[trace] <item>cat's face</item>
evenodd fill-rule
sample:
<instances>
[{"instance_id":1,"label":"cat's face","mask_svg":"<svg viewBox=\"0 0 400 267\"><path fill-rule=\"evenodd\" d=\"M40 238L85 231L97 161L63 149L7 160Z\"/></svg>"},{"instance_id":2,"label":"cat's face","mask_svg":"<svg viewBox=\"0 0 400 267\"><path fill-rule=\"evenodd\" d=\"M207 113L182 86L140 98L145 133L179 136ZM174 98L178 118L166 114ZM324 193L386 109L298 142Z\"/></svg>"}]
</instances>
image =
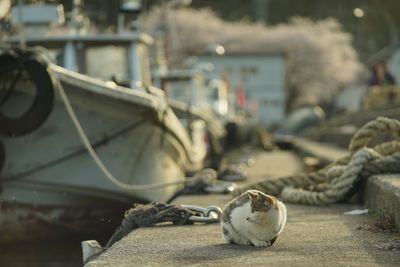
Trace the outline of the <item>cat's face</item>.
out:
<instances>
[{"instance_id":1,"label":"cat's face","mask_svg":"<svg viewBox=\"0 0 400 267\"><path fill-rule=\"evenodd\" d=\"M250 197L251 202L251 206L252 212L267 212L272 208L276 208L277 202L276 204L276 199L270 196L264 194L260 192L256 191L249 190L247 193Z\"/></svg>"},{"instance_id":2,"label":"cat's face","mask_svg":"<svg viewBox=\"0 0 400 267\"><path fill-rule=\"evenodd\" d=\"M251 209L251 213L248 218L247 220L251 222L258 223L262 221L267 218L267 213L272 209L276 209L277 205L277 200L274 198L261 193L261 192L249 190L247 193L249 195L251 203L250 205Z\"/></svg>"}]
</instances>

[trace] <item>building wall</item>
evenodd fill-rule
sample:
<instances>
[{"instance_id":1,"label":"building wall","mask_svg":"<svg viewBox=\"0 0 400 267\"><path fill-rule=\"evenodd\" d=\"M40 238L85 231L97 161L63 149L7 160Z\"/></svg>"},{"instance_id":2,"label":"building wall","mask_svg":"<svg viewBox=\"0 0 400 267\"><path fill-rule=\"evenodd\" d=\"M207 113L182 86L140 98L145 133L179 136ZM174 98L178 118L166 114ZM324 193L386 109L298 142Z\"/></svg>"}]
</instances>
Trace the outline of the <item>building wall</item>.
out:
<instances>
[{"instance_id":1,"label":"building wall","mask_svg":"<svg viewBox=\"0 0 400 267\"><path fill-rule=\"evenodd\" d=\"M253 105L249 109L256 108L256 115L261 122L267 126L281 123L284 119L286 114L285 109L286 103L285 80L285 57L282 55L227 55L223 56L200 56L200 62L212 62L215 66L215 70L218 74L227 78L229 82L231 90L235 92L240 88L244 88L246 92L247 100L248 105Z\"/></svg>"}]
</instances>

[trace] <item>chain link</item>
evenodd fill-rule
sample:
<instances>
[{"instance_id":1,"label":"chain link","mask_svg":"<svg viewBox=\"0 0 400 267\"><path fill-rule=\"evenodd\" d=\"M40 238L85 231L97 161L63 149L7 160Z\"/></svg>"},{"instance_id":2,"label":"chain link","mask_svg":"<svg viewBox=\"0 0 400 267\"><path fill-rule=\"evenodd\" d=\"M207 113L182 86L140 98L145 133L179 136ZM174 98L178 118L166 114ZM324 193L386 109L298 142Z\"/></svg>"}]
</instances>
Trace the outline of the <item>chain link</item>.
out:
<instances>
[{"instance_id":1,"label":"chain link","mask_svg":"<svg viewBox=\"0 0 400 267\"><path fill-rule=\"evenodd\" d=\"M199 213L199 215L193 215L189 217L189 220L193 222L210 223L219 222L221 219L222 215L222 211L219 207L214 205L206 207L206 208L194 205L181 205L183 208L188 209L197 213Z\"/></svg>"}]
</instances>

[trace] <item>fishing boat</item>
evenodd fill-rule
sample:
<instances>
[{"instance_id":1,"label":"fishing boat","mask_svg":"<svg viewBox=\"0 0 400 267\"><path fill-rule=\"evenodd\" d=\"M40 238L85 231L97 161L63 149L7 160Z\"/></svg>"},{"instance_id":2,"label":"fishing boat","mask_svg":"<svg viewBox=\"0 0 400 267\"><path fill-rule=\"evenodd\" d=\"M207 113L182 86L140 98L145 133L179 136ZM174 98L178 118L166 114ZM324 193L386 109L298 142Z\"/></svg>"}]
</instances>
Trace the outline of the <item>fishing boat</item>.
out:
<instances>
[{"instance_id":1,"label":"fishing boat","mask_svg":"<svg viewBox=\"0 0 400 267\"><path fill-rule=\"evenodd\" d=\"M170 108L162 91L150 85L146 51L147 36L135 33L97 34L48 36L26 36L25 43L29 46L40 45L49 49L45 52L41 50L3 48L0 60L1 89L0 112L0 242L31 240L57 235L76 233L99 233L117 225L124 210L136 202L169 201L184 187L185 173L198 171L203 167L205 154L196 149L189 133ZM98 48L118 45L122 47L128 56L126 62L129 87L121 86L116 77L111 81L89 72L87 57L89 48ZM55 51L62 51L57 56L58 60L49 60ZM17 42L10 37L7 43Z\"/></svg>"},{"instance_id":2,"label":"fishing boat","mask_svg":"<svg viewBox=\"0 0 400 267\"><path fill-rule=\"evenodd\" d=\"M215 96L215 91L219 88L213 84L211 85L207 84L206 76L203 71L195 69L171 69L164 73L157 73L155 76L160 86L165 92L168 98L168 102L172 109L179 119L185 123L195 120L199 120L203 121L206 127L203 138L206 142L207 148L207 164L211 167L217 168L220 159L224 150L224 140L226 133L221 117L217 116L221 114L221 109L216 102L211 96Z\"/></svg>"}]
</instances>

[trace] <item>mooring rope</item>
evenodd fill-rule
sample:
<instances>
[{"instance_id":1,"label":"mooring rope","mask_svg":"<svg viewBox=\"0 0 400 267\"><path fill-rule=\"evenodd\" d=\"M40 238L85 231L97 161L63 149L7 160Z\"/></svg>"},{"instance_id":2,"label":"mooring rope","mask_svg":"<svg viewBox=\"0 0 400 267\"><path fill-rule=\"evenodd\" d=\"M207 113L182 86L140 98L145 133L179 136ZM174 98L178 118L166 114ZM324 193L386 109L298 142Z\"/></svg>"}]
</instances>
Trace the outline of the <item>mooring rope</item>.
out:
<instances>
[{"instance_id":1,"label":"mooring rope","mask_svg":"<svg viewBox=\"0 0 400 267\"><path fill-rule=\"evenodd\" d=\"M392 135L394 139L400 139L400 122L394 119L383 117L378 117L358 130L351 140L349 147L350 155L339 159L319 171L309 174L303 173L271 180L267 180L249 185L236 191L235 194L240 194L245 191L250 189L254 189L262 191L266 193L281 197L283 201L295 203L323 205L344 200L357 190L360 181L374 174L383 174L400 172L400 142L396 140L383 143L371 148L366 147L371 140L379 134L384 133L388 133Z\"/></svg>"},{"instance_id":2,"label":"mooring rope","mask_svg":"<svg viewBox=\"0 0 400 267\"><path fill-rule=\"evenodd\" d=\"M121 239L129 233L137 228L154 226L153 225L165 222L171 222L175 225L193 224L193 222L189 220L190 217L195 215L195 213L188 209L186 209L179 205L174 205L163 203L150 203L145 205L137 204L132 208L127 210L124 215L124 217L120 225L116 230L105 246L105 250L106 249L110 248L113 244Z\"/></svg>"},{"instance_id":3,"label":"mooring rope","mask_svg":"<svg viewBox=\"0 0 400 267\"><path fill-rule=\"evenodd\" d=\"M189 219L197 214L196 213L179 205L174 205L154 202L146 204L147 205L136 204L125 212L124 217L121 223L110 238L104 247L99 244L97 240L88 240L82 242L84 264L95 259L117 242L136 229L144 227L151 227L158 224L170 222L175 225L193 224L193 222Z\"/></svg>"},{"instance_id":4,"label":"mooring rope","mask_svg":"<svg viewBox=\"0 0 400 267\"><path fill-rule=\"evenodd\" d=\"M400 140L400 122L394 119L383 117L378 117L378 118L369 122L357 131L351 140L349 147L350 153L353 154L361 148L366 146L377 134L383 132L391 134L395 139Z\"/></svg>"},{"instance_id":5,"label":"mooring rope","mask_svg":"<svg viewBox=\"0 0 400 267\"><path fill-rule=\"evenodd\" d=\"M141 204L134 204L133 207L127 210L121 223L103 248L96 240L87 240L82 242L83 256L84 264L95 259L117 242L136 229L144 227L151 227L160 224L171 223L174 225L185 225L197 223L215 223L220 222L222 215L222 210L216 206L210 206L205 208L193 205L178 205L154 202L143 205Z\"/></svg>"}]
</instances>

